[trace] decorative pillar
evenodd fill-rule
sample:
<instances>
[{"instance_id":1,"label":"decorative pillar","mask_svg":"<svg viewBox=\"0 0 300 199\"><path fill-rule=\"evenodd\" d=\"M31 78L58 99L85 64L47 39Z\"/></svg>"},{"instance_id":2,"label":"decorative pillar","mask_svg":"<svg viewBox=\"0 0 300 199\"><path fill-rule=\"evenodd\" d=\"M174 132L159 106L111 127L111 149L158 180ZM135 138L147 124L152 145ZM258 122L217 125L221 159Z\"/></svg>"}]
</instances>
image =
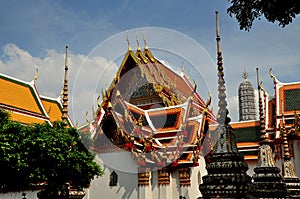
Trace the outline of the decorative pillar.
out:
<instances>
[{"instance_id":1,"label":"decorative pillar","mask_svg":"<svg viewBox=\"0 0 300 199\"><path fill-rule=\"evenodd\" d=\"M151 186L149 186L150 182L150 174L151 176L150 168L138 168L138 186L139 198L142 199L151 199Z\"/></svg>"},{"instance_id":2,"label":"decorative pillar","mask_svg":"<svg viewBox=\"0 0 300 199\"><path fill-rule=\"evenodd\" d=\"M159 193L158 194L158 198L170 199L174 198L172 196L172 190L170 184L170 172L168 168L163 168L158 170L158 189Z\"/></svg>"},{"instance_id":3,"label":"decorative pillar","mask_svg":"<svg viewBox=\"0 0 300 199\"><path fill-rule=\"evenodd\" d=\"M169 169L165 168L161 168L163 169L159 169L158 172L158 184L159 186L164 185L169 185L170 183L170 176Z\"/></svg>"},{"instance_id":4,"label":"decorative pillar","mask_svg":"<svg viewBox=\"0 0 300 199\"><path fill-rule=\"evenodd\" d=\"M141 186L149 186L150 172L150 168L138 168L138 185Z\"/></svg>"},{"instance_id":5,"label":"decorative pillar","mask_svg":"<svg viewBox=\"0 0 300 199\"><path fill-rule=\"evenodd\" d=\"M190 186L191 184L190 176L191 178L190 172L190 168L180 168L178 169L179 177L179 182L180 186Z\"/></svg>"}]
</instances>

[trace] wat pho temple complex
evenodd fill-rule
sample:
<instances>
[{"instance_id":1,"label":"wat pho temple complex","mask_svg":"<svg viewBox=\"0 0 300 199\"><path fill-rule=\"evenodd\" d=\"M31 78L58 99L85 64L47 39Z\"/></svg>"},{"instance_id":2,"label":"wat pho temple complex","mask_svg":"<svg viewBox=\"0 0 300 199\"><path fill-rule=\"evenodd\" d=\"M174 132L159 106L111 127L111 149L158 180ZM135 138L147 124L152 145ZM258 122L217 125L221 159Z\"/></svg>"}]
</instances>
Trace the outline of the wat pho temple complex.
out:
<instances>
[{"instance_id":1,"label":"wat pho temple complex","mask_svg":"<svg viewBox=\"0 0 300 199\"><path fill-rule=\"evenodd\" d=\"M95 112L92 120L81 126L77 127L80 132L90 133L93 143L89 150L96 154L95 160L103 167L104 175L93 180L90 187L85 190L85 199L104 198L158 199L237 198L300 198L300 116L300 82L292 82L286 83L280 82L270 68L270 79L274 84L274 96L270 96L264 88L259 79L259 68L256 69L257 75L258 104L252 83L247 79L247 72L244 71L243 79L238 88L239 111L239 122L232 122L228 116L225 81L218 16L216 11L217 70L218 84L218 92L218 112L214 114L210 107L211 96L200 96L197 91L202 87L195 82L191 83L188 77L184 74L184 70L179 74L166 65L153 54L145 41L143 50L138 42L138 48L134 51L131 47L128 39L128 49L109 87L102 90L102 100L98 100L98 108ZM33 82L28 83L0 74L0 82L8 88L23 89L22 94L30 97L32 104L25 107L20 101L15 104L1 95L0 107L11 111L13 120L27 124L31 122L46 122L50 123L57 119L63 118L68 121L69 126L74 126L64 111L67 100L66 93L62 100L39 96Z\"/></svg>"}]
</instances>

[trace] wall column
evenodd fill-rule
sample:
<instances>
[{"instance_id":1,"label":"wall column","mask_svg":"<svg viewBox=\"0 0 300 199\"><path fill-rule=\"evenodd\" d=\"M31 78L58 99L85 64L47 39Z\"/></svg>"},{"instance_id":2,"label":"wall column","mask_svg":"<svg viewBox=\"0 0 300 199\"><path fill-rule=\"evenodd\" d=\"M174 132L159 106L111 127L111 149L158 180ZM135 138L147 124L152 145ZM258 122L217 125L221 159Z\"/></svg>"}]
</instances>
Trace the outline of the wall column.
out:
<instances>
[{"instance_id":1,"label":"wall column","mask_svg":"<svg viewBox=\"0 0 300 199\"><path fill-rule=\"evenodd\" d=\"M151 186L149 186L150 182L149 183L150 177L150 168L138 168L138 192L139 199L152 199Z\"/></svg>"}]
</instances>

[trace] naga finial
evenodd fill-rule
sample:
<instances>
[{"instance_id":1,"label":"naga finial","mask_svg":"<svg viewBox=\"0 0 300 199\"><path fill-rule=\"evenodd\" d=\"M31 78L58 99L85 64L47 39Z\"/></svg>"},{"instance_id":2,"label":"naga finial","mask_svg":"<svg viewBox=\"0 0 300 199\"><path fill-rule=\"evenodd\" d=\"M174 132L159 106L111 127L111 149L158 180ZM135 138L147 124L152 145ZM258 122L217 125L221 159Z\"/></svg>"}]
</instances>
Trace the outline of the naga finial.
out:
<instances>
[{"instance_id":1,"label":"naga finial","mask_svg":"<svg viewBox=\"0 0 300 199\"><path fill-rule=\"evenodd\" d=\"M100 95L99 95L96 100L97 102L98 107L101 107L100 99Z\"/></svg>"},{"instance_id":2,"label":"naga finial","mask_svg":"<svg viewBox=\"0 0 300 199\"><path fill-rule=\"evenodd\" d=\"M272 68L270 68L269 73L270 77L273 79L274 83L274 84L278 82L277 78L275 76L272 72Z\"/></svg>"},{"instance_id":3,"label":"naga finial","mask_svg":"<svg viewBox=\"0 0 300 199\"><path fill-rule=\"evenodd\" d=\"M206 110L211 103L211 95L209 91L208 94L209 97L205 105Z\"/></svg>"},{"instance_id":4,"label":"naga finial","mask_svg":"<svg viewBox=\"0 0 300 199\"><path fill-rule=\"evenodd\" d=\"M126 38L128 45L128 51L132 51L132 48L131 48L128 34L128 30L126 30Z\"/></svg>"},{"instance_id":5,"label":"naga finial","mask_svg":"<svg viewBox=\"0 0 300 199\"><path fill-rule=\"evenodd\" d=\"M144 49L148 49L148 46L146 41L145 34L143 32L143 37L144 45L145 45Z\"/></svg>"},{"instance_id":6,"label":"naga finial","mask_svg":"<svg viewBox=\"0 0 300 199\"><path fill-rule=\"evenodd\" d=\"M193 80L194 84L193 94L194 93L195 93L197 88L197 84L195 80Z\"/></svg>"},{"instance_id":7,"label":"naga finial","mask_svg":"<svg viewBox=\"0 0 300 199\"><path fill-rule=\"evenodd\" d=\"M137 50L140 51L141 49L140 44L138 38L138 30L136 33L136 40L138 47L137 45Z\"/></svg>"},{"instance_id":8,"label":"naga finial","mask_svg":"<svg viewBox=\"0 0 300 199\"><path fill-rule=\"evenodd\" d=\"M85 115L86 121L86 122L90 124L91 121L89 120L88 115L88 110Z\"/></svg>"}]
</instances>

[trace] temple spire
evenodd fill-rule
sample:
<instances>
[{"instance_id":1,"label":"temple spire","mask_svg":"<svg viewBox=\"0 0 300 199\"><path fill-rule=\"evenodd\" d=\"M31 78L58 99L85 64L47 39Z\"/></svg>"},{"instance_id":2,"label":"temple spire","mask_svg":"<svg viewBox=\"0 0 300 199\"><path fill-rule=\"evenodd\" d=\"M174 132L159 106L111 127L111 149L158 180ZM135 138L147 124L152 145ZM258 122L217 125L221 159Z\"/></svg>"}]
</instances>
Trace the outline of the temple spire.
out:
<instances>
[{"instance_id":1,"label":"temple spire","mask_svg":"<svg viewBox=\"0 0 300 199\"><path fill-rule=\"evenodd\" d=\"M62 123L63 121L64 125L67 125L68 111L68 46L66 46L65 63L65 72L64 81L63 92L63 96L62 107L63 105L62 112Z\"/></svg>"},{"instance_id":2,"label":"temple spire","mask_svg":"<svg viewBox=\"0 0 300 199\"><path fill-rule=\"evenodd\" d=\"M257 76L257 80L259 96L259 104L260 126L260 146L258 149L258 161L256 167L254 168L253 183L253 196L256 198L285 198L287 193L285 184L282 180L282 176L280 174L280 169L276 165L273 155L272 149L270 146L270 141L266 132L265 125L265 119L262 102L261 93L261 83L259 79L258 68L256 68Z\"/></svg>"},{"instance_id":3,"label":"temple spire","mask_svg":"<svg viewBox=\"0 0 300 199\"><path fill-rule=\"evenodd\" d=\"M288 146L287 132L285 126L284 111L284 107L283 102L281 102L282 104L282 125L280 130L281 130L283 142L284 154L284 160L288 160L292 159L290 157L289 144Z\"/></svg>"},{"instance_id":4,"label":"temple spire","mask_svg":"<svg viewBox=\"0 0 300 199\"><path fill-rule=\"evenodd\" d=\"M269 143L268 135L266 134L265 123L265 118L264 114L262 98L261 94L262 86L262 82L260 82L259 77L258 67L257 69L256 67L257 79L258 90L259 100L259 113L260 129L260 145L267 144Z\"/></svg>"},{"instance_id":5,"label":"temple spire","mask_svg":"<svg viewBox=\"0 0 300 199\"><path fill-rule=\"evenodd\" d=\"M281 134L283 142L284 156L284 160L282 163L282 168L283 180L286 184L286 187L288 192L288 196L292 198L300 198L300 180L296 173L295 167L293 162L291 159L290 151L289 147L288 138L287 139L288 133L289 133L285 127L284 109L284 105L282 101L281 100L282 106L282 123L280 129ZM292 130L296 127L293 125L292 129L288 130L290 131Z\"/></svg>"},{"instance_id":6,"label":"temple spire","mask_svg":"<svg viewBox=\"0 0 300 199\"><path fill-rule=\"evenodd\" d=\"M218 126L216 130L217 140L208 158L210 160L206 162L207 175L203 177L203 183L199 187L200 190L204 199L208 199L220 197L221 198L246 198L247 194L248 186L251 177L246 174L248 168L247 164L243 161L244 159L243 155L238 151L234 135L234 131L229 124L230 120L227 116L228 112L226 106L227 106L225 90L226 90L225 85L221 50L220 43L220 33L218 19L218 12L216 12L217 46L217 55L218 77L219 104Z\"/></svg>"},{"instance_id":7,"label":"temple spire","mask_svg":"<svg viewBox=\"0 0 300 199\"><path fill-rule=\"evenodd\" d=\"M218 75L218 79L219 103L218 101L219 112L218 119L217 119L219 123L230 122L226 121L230 118L227 118L228 111L227 110L227 106L226 95L225 90L226 92L225 84L223 68L222 55L220 40L220 32L218 15L218 11L216 11L216 31L217 51L217 59Z\"/></svg>"}]
</instances>

